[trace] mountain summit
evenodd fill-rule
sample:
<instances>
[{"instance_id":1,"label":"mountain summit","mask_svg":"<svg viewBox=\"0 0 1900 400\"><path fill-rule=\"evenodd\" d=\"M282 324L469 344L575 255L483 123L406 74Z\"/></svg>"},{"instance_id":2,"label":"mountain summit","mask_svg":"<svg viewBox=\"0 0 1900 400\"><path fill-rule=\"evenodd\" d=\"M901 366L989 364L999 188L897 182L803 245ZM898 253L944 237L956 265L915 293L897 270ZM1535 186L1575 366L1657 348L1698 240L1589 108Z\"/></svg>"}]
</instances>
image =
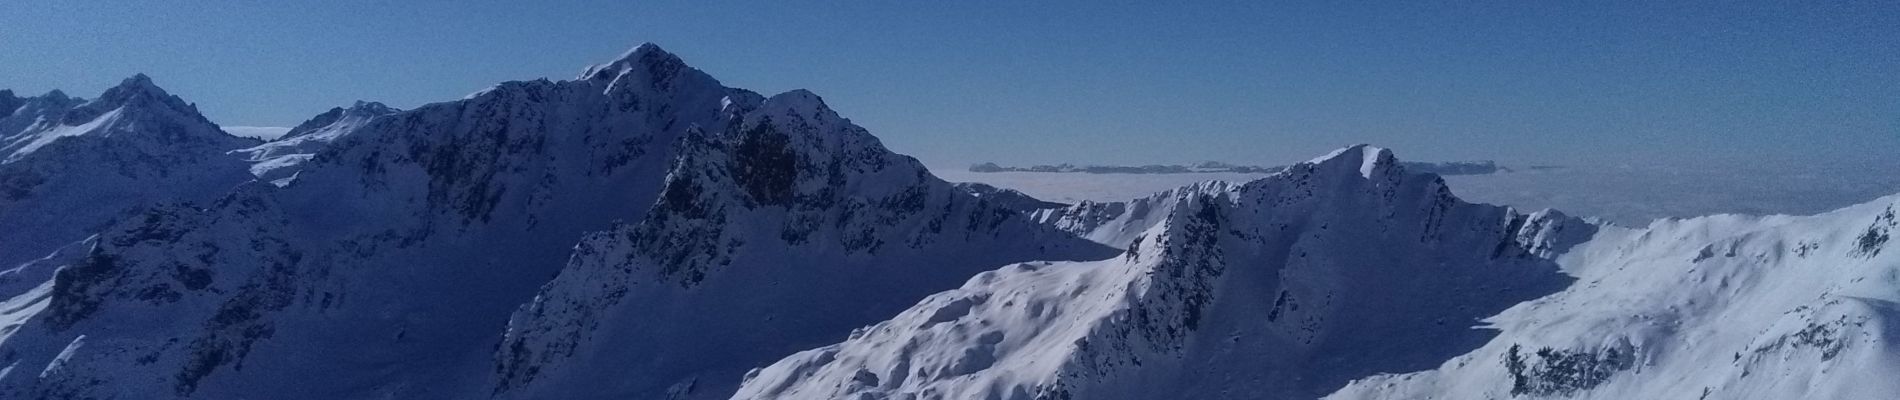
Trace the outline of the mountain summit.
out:
<instances>
[{"instance_id":1,"label":"mountain summit","mask_svg":"<svg viewBox=\"0 0 1900 400\"><path fill-rule=\"evenodd\" d=\"M144 205L180 201L207 201L248 179L244 160L223 153L258 143L254 140L228 135L198 112L197 108L157 86L150 78L142 74L127 78L94 100L70 98L57 90L42 96L13 100L12 112L0 117L0 173L0 244L0 272L29 259L45 255L58 247L86 237L108 223Z\"/></svg>"}]
</instances>

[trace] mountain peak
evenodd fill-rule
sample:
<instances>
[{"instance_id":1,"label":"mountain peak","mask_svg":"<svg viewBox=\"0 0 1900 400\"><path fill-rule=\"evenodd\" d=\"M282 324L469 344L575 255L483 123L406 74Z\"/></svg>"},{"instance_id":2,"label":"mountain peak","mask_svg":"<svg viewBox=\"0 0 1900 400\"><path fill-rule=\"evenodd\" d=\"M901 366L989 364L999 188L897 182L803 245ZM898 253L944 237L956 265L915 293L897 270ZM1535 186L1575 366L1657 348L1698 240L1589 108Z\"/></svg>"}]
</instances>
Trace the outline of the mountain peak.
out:
<instances>
[{"instance_id":1,"label":"mountain peak","mask_svg":"<svg viewBox=\"0 0 1900 400\"><path fill-rule=\"evenodd\" d=\"M762 108L766 110L767 115L773 115L796 116L807 121L821 121L831 119L836 116L820 96L806 89L795 89L786 92L771 96L763 102Z\"/></svg>"},{"instance_id":2,"label":"mountain peak","mask_svg":"<svg viewBox=\"0 0 1900 400\"><path fill-rule=\"evenodd\" d=\"M353 104L349 109L349 111L359 112L373 114L385 114L400 111L390 107L380 102L357 100Z\"/></svg>"},{"instance_id":3,"label":"mountain peak","mask_svg":"<svg viewBox=\"0 0 1900 400\"><path fill-rule=\"evenodd\" d=\"M189 115L199 115L196 107L171 94L153 82L150 77L142 73L138 73L121 81L118 85L108 89L98 98L93 101L99 106L88 106L99 108L99 112L131 103L148 101L158 103Z\"/></svg>"},{"instance_id":4,"label":"mountain peak","mask_svg":"<svg viewBox=\"0 0 1900 400\"><path fill-rule=\"evenodd\" d=\"M634 47L623 54L622 59L636 59L640 56L652 54L662 55L672 57L673 55L654 43L650 42L645 42Z\"/></svg>"},{"instance_id":5,"label":"mountain peak","mask_svg":"<svg viewBox=\"0 0 1900 400\"><path fill-rule=\"evenodd\" d=\"M349 120L352 127L358 125L374 117L395 113L402 110L389 107L379 102L357 100L349 108L335 107L294 127L279 138L279 140L304 136L312 132L332 127L340 122Z\"/></svg>"},{"instance_id":6,"label":"mountain peak","mask_svg":"<svg viewBox=\"0 0 1900 400\"><path fill-rule=\"evenodd\" d=\"M666 51L656 44L647 41L627 51L614 61L589 67L581 74L580 79L610 79L629 69L634 66L642 66L649 70L660 69L671 69L685 67L684 62L678 56Z\"/></svg>"},{"instance_id":7,"label":"mountain peak","mask_svg":"<svg viewBox=\"0 0 1900 400\"><path fill-rule=\"evenodd\" d=\"M1390 150L1366 144L1355 144L1331 152L1326 155L1305 162L1321 169L1346 168L1356 168L1360 176L1368 178L1391 171L1397 164L1396 158Z\"/></svg>"},{"instance_id":8,"label":"mountain peak","mask_svg":"<svg viewBox=\"0 0 1900 400\"><path fill-rule=\"evenodd\" d=\"M106 93L111 94L115 90L125 94L142 93L146 93L163 96L168 96L169 94L154 83L150 77L142 73L138 73L125 79L118 85L111 89Z\"/></svg>"}]
</instances>

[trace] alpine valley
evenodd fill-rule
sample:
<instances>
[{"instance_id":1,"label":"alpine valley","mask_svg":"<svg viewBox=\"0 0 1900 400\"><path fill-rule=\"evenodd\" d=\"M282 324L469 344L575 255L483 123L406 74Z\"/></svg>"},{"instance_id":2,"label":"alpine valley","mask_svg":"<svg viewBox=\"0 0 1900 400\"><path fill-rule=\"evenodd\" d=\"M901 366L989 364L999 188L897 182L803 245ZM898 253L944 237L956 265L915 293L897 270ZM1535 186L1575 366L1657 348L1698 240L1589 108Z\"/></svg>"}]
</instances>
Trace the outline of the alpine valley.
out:
<instances>
[{"instance_id":1,"label":"alpine valley","mask_svg":"<svg viewBox=\"0 0 1900 400\"><path fill-rule=\"evenodd\" d=\"M1900 283L1900 249L1890 249L1900 194L1814 216L1707 216L1626 227L1586 217L1465 202L1440 178L1373 146L1353 145L1251 182L1206 182L1120 202L1049 203L1006 188L941 180L802 89L768 96L728 86L649 43L570 79L505 82L456 100L400 110L369 101L328 110L269 142L232 136L141 74L94 98L0 95L0 399L1498 399L1517 398L1900 399Z\"/></svg>"}]
</instances>

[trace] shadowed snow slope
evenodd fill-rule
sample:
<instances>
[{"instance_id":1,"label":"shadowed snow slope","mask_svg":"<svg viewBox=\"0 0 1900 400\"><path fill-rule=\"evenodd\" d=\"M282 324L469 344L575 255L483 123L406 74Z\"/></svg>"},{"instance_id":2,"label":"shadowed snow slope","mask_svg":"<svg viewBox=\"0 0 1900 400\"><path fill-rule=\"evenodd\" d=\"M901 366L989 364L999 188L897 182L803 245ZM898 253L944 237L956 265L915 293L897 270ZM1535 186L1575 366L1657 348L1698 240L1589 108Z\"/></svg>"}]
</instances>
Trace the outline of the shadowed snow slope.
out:
<instances>
[{"instance_id":1,"label":"shadowed snow slope","mask_svg":"<svg viewBox=\"0 0 1900 400\"><path fill-rule=\"evenodd\" d=\"M545 398L658 397L668 391L699 397L726 397L743 371L799 349L834 340L929 293L948 289L977 272L1020 260L1109 258L1114 250L1033 223L1012 210L990 204L931 176L909 157L894 154L805 91L770 97L728 87L650 44L568 81L507 82L457 100L368 118L301 164L286 186L247 183L211 204L159 206L111 227L77 250L27 265L60 271L47 284L26 286L1 309L0 398ZM319 129L293 134L286 141L321 134Z\"/></svg>"},{"instance_id":2,"label":"shadowed snow slope","mask_svg":"<svg viewBox=\"0 0 1900 400\"><path fill-rule=\"evenodd\" d=\"M1464 203L1452 197L1436 175L1407 173L1383 150L1358 145L1242 186L1202 185L1139 201L1148 222L1115 225L1115 230L1140 229L1121 258L1090 262L1024 263L981 274L959 289L934 295L888 321L858 330L842 343L804 352L749 374L736 399L914 398L1015 399L1313 398L1338 388L1350 380L1380 372L1425 369L1482 345L1494 332L1470 329L1478 320L1518 303L1554 292L1570 281L1548 257L1592 233L1594 227L1556 213L1521 214L1505 208Z\"/></svg>"}]
</instances>

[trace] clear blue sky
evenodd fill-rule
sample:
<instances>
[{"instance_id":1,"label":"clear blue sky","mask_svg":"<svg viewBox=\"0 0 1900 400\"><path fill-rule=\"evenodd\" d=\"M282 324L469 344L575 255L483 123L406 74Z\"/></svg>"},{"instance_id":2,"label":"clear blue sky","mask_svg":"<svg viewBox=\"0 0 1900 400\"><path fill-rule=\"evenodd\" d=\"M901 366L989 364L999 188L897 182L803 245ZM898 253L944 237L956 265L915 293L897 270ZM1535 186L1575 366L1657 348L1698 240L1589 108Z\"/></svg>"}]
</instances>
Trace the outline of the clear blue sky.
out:
<instances>
[{"instance_id":1,"label":"clear blue sky","mask_svg":"<svg viewBox=\"0 0 1900 400\"><path fill-rule=\"evenodd\" d=\"M1203 2L1195 6L1096 2L514 1L316 1L19 0L0 2L0 87L33 94L56 88L88 98L135 72L144 72L224 125L289 126L326 109L364 98L404 108L453 99L504 80L566 79L641 42L654 41L728 84L768 93L808 87L894 148L944 168L981 160L1008 163L1150 163L1207 160L1271 163L1302 160L1343 144L1365 142L1391 147L1408 159L1565 163L1693 154L1744 156L1826 157L1850 152L1900 154L1900 1L1661 2L1643 1L1542 2L1478 1L1338 5L1333 2Z\"/></svg>"}]
</instances>

